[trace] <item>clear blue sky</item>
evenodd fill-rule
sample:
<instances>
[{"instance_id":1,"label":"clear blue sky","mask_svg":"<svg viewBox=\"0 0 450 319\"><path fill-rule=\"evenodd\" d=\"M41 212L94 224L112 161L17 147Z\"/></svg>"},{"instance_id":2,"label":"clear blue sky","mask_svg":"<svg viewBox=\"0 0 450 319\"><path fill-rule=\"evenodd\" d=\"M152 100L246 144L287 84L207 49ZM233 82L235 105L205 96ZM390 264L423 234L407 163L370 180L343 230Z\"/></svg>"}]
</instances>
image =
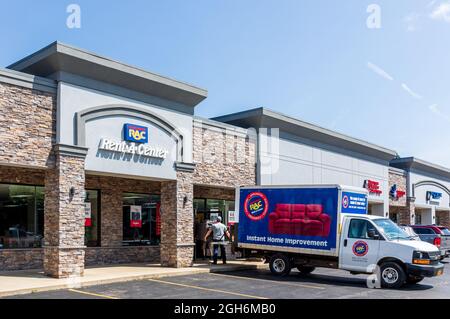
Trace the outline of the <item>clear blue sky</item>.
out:
<instances>
[{"instance_id":1,"label":"clear blue sky","mask_svg":"<svg viewBox=\"0 0 450 319\"><path fill-rule=\"evenodd\" d=\"M201 0L157 0L104 1L98 0L46 1L0 0L0 35L2 42L0 53L0 66L4 67L26 55L56 40L70 44L158 73L197 85L209 91L209 97L196 108L197 115L210 117L262 106L396 150L403 156L415 156L450 168L450 2L434 0ZM66 7L74 2L81 6L81 29L68 29ZM369 29L366 24L368 4L377 3L381 9L381 29Z\"/></svg>"}]
</instances>

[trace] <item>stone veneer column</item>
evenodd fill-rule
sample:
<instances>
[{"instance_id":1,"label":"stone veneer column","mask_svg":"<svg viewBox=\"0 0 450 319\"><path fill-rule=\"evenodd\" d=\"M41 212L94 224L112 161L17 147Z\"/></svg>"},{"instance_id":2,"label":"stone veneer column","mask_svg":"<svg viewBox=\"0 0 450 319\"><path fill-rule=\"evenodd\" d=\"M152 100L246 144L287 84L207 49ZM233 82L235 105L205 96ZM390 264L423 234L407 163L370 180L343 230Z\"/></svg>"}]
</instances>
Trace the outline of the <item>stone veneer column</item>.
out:
<instances>
[{"instance_id":1,"label":"stone veneer column","mask_svg":"<svg viewBox=\"0 0 450 319\"><path fill-rule=\"evenodd\" d=\"M44 248L44 270L46 275L59 278L82 276L84 272L84 210L85 176L84 165L87 148L59 144L54 146L53 165L46 173L45 184L45 199L44 230L45 243Z\"/></svg>"},{"instance_id":2,"label":"stone veneer column","mask_svg":"<svg viewBox=\"0 0 450 319\"><path fill-rule=\"evenodd\" d=\"M415 198L413 197L408 197L407 199L407 203L406 207L401 207L399 210L399 214L398 223L400 224L411 225L415 224Z\"/></svg>"},{"instance_id":3,"label":"stone veneer column","mask_svg":"<svg viewBox=\"0 0 450 319\"><path fill-rule=\"evenodd\" d=\"M176 267L176 268L192 266L194 255L194 235L193 198L193 172L195 165L183 163L176 163L177 175L177 181L161 182L161 246L160 244L161 263L163 266Z\"/></svg>"},{"instance_id":4,"label":"stone veneer column","mask_svg":"<svg viewBox=\"0 0 450 319\"><path fill-rule=\"evenodd\" d=\"M439 226L444 226L448 228L450 228L450 212L448 211L439 211L437 212L436 213L436 218L437 219L439 215L439 223L437 221L435 222L439 224Z\"/></svg>"}]
</instances>

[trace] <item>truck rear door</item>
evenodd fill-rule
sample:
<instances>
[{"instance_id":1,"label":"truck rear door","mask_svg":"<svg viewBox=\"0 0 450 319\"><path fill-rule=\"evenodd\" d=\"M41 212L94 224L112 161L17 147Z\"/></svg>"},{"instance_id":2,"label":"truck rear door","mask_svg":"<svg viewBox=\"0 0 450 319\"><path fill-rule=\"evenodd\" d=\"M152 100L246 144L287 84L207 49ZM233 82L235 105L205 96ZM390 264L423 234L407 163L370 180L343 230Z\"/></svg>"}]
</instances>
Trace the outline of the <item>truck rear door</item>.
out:
<instances>
[{"instance_id":1,"label":"truck rear door","mask_svg":"<svg viewBox=\"0 0 450 319\"><path fill-rule=\"evenodd\" d=\"M348 217L344 219L344 227L341 236L340 256L339 259L340 269L368 273L372 272L378 260L381 236L376 229L376 227L367 219L355 217Z\"/></svg>"}]
</instances>

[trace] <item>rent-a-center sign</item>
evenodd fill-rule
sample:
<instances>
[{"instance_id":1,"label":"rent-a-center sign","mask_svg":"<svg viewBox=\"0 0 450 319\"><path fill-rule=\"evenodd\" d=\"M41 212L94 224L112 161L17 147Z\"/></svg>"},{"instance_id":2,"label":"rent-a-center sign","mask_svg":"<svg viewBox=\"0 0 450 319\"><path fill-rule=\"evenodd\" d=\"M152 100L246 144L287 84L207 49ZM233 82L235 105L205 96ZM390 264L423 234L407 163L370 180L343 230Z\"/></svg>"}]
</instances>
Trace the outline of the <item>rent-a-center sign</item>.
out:
<instances>
[{"instance_id":1,"label":"rent-a-center sign","mask_svg":"<svg viewBox=\"0 0 450 319\"><path fill-rule=\"evenodd\" d=\"M143 156L157 158L165 159L169 152L166 148L151 145L147 145L149 140L148 131L147 127L131 124L124 124L123 131L123 142L108 138L101 138L99 149L109 151Z\"/></svg>"},{"instance_id":2,"label":"rent-a-center sign","mask_svg":"<svg viewBox=\"0 0 450 319\"><path fill-rule=\"evenodd\" d=\"M382 191L380 187L380 183L376 181L370 180L365 180L364 183L364 188L366 188L369 192L371 194L377 195L381 195L382 193Z\"/></svg>"}]
</instances>

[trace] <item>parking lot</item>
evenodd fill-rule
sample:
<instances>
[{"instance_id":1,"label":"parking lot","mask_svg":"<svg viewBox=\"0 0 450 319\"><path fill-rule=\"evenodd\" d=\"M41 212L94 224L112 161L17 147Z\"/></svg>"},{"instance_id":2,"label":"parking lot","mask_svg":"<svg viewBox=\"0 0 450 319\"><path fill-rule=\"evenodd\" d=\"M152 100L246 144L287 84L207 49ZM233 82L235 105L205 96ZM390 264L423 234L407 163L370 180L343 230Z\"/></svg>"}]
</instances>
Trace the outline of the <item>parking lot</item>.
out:
<instances>
[{"instance_id":1,"label":"parking lot","mask_svg":"<svg viewBox=\"0 0 450 319\"><path fill-rule=\"evenodd\" d=\"M355 276L343 271L327 269L318 269L312 274L306 277L302 276L294 269L288 277L280 278L273 277L268 270L252 270L221 273L214 273L160 278L101 285L75 289L68 289L13 296L7 298L26 298L45 299L52 298L75 299L90 299L94 298L107 299L162 299L166 298L183 299L275 299L309 298L313 299L328 298L350 299L361 298L402 298L426 298L437 299L450 297L450 266L449 259L446 260L444 276L424 279L420 284L407 286L399 290L369 289L366 285L367 276L361 275Z\"/></svg>"}]
</instances>

